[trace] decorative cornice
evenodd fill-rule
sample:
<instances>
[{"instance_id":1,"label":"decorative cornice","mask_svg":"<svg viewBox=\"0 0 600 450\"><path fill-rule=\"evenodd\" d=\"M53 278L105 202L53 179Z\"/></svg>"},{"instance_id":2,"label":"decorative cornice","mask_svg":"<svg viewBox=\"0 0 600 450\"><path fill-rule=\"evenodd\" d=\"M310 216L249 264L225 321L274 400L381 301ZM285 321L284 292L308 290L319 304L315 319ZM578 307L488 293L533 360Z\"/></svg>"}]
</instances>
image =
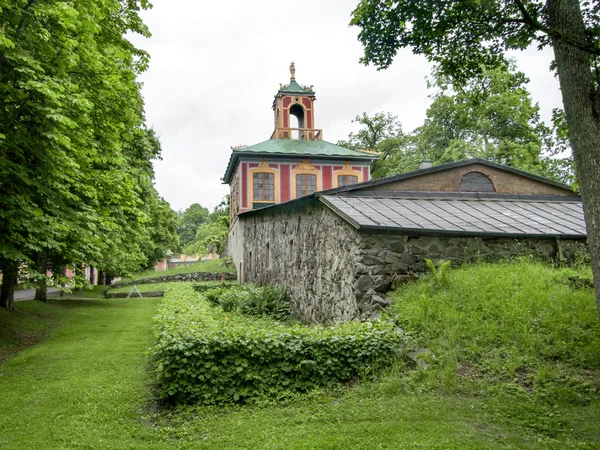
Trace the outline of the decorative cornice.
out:
<instances>
[{"instance_id":1,"label":"decorative cornice","mask_svg":"<svg viewBox=\"0 0 600 450\"><path fill-rule=\"evenodd\" d=\"M304 159L296 166L295 166L293 170L298 171L319 171L319 169L318 169L309 162L308 159Z\"/></svg>"}]
</instances>

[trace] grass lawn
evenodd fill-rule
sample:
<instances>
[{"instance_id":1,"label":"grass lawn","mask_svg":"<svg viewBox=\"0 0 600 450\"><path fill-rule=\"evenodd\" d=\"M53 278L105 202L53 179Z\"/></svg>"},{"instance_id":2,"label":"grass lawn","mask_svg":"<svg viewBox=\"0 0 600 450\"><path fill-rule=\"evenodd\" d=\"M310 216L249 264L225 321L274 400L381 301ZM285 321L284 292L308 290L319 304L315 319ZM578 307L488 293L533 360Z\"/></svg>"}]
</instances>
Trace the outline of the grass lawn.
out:
<instances>
[{"instance_id":1,"label":"grass lawn","mask_svg":"<svg viewBox=\"0 0 600 450\"><path fill-rule=\"evenodd\" d=\"M173 275L181 273L204 272L227 273L235 273L235 268L233 264L226 266L224 258L213 260L199 261L193 264L169 269L164 271L156 271L152 269L137 273L128 278L124 278L125 281L133 280L137 280L145 278L153 278L159 276L164 276Z\"/></svg>"},{"instance_id":2,"label":"grass lawn","mask_svg":"<svg viewBox=\"0 0 600 450\"><path fill-rule=\"evenodd\" d=\"M166 283L154 283L140 284L136 286L140 292L152 292L159 291L168 292L170 287L175 283L169 282ZM131 290L131 286L124 286L122 287L112 288L108 291L111 293L116 293L127 292L127 293ZM217 287L221 285L221 281L209 281L207 282L201 282L201 284L209 285ZM199 282L194 282L191 284L199 284ZM135 292L131 296L136 295Z\"/></svg>"},{"instance_id":3,"label":"grass lawn","mask_svg":"<svg viewBox=\"0 0 600 450\"><path fill-rule=\"evenodd\" d=\"M450 289L439 289L421 281L398 291L396 307L405 314L402 327L420 340L430 337L430 346L438 360L430 368L405 372L401 367L376 382L364 382L343 390L317 393L283 404L254 407L209 408L187 407L162 410L154 404L146 352L152 343L152 318L161 299L52 300L46 305L20 301L17 308L34 310L24 319L0 316L2 327L36 328L34 321L54 322L55 328L46 340L23 351L0 366L0 449L66 449L70 448L155 449L222 448L265 449L585 449L600 448L600 406L598 392L576 381L580 370L591 370L588 386L595 386L600 361L589 363L600 340L594 320L593 293L589 290L572 291L558 282L547 284L557 273L514 267L511 271L524 274L525 285L535 274L556 306L549 313L565 315L557 324L572 324L562 332L578 330L577 339L583 350L569 349L571 338L565 336L566 351L552 357L556 364L562 359L563 379L573 383L580 399L563 396L556 400L536 396L536 385L544 386L539 371L557 370L552 363L534 359L530 350L536 347L543 352L550 336L560 344L549 322L527 322L531 334L544 337L543 342L526 338L527 326L508 338L504 323L510 326L527 320L522 311L528 311L532 321L547 317L537 304L515 296L519 281L510 277L511 285L496 283L507 292L505 297L518 298L503 310L497 301L487 314L484 303L475 303L476 291L467 279L483 277L490 282L500 276L486 265L484 273L454 271L450 272ZM511 363L507 373L496 367L463 366L473 357L496 364L500 356L488 351L496 347L505 348L512 362L515 341L538 380L530 386L518 384L524 368ZM482 327L491 332L489 340L480 343L486 358L472 349L473 339L480 339ZM443 351L453 345L461 347L445 358ZM449 330L447 335L432 325L441 319L439 327ZM520 316L509 312L520 303ZM457 280L467 283L462 295ZM472 319L468 316L479 307L481 313ZM510 316L504 322L496 314ZM516 383L511 377L515 365ZM440 313L448 309L447 319ZM455 369L446 368L455 361Z\"/></svg>"}]
</instances>

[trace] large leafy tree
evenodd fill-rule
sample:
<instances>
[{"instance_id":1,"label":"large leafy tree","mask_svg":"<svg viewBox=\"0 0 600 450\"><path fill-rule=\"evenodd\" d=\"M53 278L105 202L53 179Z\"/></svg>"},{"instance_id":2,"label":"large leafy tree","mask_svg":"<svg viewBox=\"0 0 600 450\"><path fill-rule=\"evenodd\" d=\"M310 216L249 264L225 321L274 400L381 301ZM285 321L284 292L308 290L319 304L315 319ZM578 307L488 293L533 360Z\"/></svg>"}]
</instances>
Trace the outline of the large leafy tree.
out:
<instances>
[{"instance_id":1,"label":"large leafy tree","mask_svg":"<svg viewBox=\"0 0 600 450\"><path fill-rule=\"evenodd\" d=\"M556 155L565 149L557 141L552 130L542 122L539 116L539 106L534 103L526 86L528 79L516 69L513 61L491 68L483 67L481 72L462 83L435 70L429 84L434 90L433 101L428 109L424 125L417 129L414 134L415 151L423 158L438 164L468 158L478 157L571 183L571 173L565 165L568 161L556 160Z\"/></svg>"},{"instance_id":2,"label":"large leafy tree","mask_svg":"<svg viewBox=\"0 0 600 450\"><path fill-rule=\"evenodd\" d=\"M413 166L418 165L418 161L414 162L414 153L410 152L410 138L403 131L401 122L391 113L380 112L370 116L365 112L356 117L351 122L362 125L357 132L350 133L347 141L338 141L338 145L357 150L367 150L376 152L380 158L372 163L371 172L373 178L379 178L410 170Z\"/></svg>"},{"instance_id":3,"label":"large leafy tree","mask_svg":"<svg viewBox=\"0 0 600 450\"><path fill-rule=\"evenodd\" d=\"M230 205L229 203L230 199L228 194L217 207L216 206L205 222L201 223L197 228L195 234L194 239L187 244L184 248L185 254L206 254L212 248L216 253L221 254L225 248L226 243L229 231L230 221Z\"/></svg>"},{"instance_id":4,"label":"large leafy tree","mask_svg":"<svg viewBox=\"0 0 600 450\"><path fill-rule=\"evenodd\" d=\"M210 212L207 208L202 206L198 203L194 203L187 208L183 213L180 213L180 224L177 232L178 234L181 247L185 247L186 246L195 239L197 229L201 225L209 220Z\"/></svg>"},{"instance_id":5,"label":"large leafy tree","mask_svg":"<svg viewBox=\"0 0 600 450\"><path fill-rule=\"evenodd\" d=\"M153 175L147 168L155 154L143 152L153 146L144 125L143 103L136 77L147 66L147 55L133 46L124 36L129 32L150 35L138 15L139 10L149 6L146 0L76 0L65 2L46 0L0 0L0 268L3 278L0 306L12 308L12 289L19 267L45 253L57 264L67 261L76 264L89 263L117 273L143 264L145 257L138 242L147 219L144 209L143 187Z\"/></svg>"},{"instance_id":6,"label":"large leafy tree","mask_svg":"<svg viewBox=\"0 0 600 450\"><path fill-rule=\"evenodd\" d=\"M520 0L486 1L464 0L362 0L353 12L352 24L360 27L359 40L364 44L365 52L362 62L374 64L380 68L388 68L398 49L408 47L438 64L443 72L459 80L466 80L480 73L482 66L494 67L503 61L504 52L508 49L523 49L535 44L539 47L552 46L555 58L554 63L561 89L565 116L579 181L579 186L585 211L589 247L592 258L592 268L596 282L596 297L600 314L600 213L600 164L600 92L596 67L600 53L600 6L599 2L572 0Z\"/></svg>"}]
</instances>

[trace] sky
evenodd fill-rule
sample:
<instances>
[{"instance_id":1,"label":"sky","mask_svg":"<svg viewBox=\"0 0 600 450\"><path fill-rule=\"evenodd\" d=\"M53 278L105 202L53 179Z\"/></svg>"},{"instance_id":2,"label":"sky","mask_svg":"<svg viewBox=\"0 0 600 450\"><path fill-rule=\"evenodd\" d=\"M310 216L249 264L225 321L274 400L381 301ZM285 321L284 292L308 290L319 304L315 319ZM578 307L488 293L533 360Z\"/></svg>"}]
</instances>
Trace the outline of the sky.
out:
<instances>
[{"instance_id":1,"label":"sky","mask_svg":"<svg viewBox=\"0 0 600 450\"><path fill-rule=\"evenodd\" d=\"M269 139L273 129L272 101L281 83L290 82L289 64L295 61L297 82L304 85L314 85L317 99L315 106L315 128L323 129L324 140L335 143L358 128L350 121L358 114L391 111L402 122L404 131L409 132L423 123L430 100L426 82L432 67L423 56L413 55L409 49L399 51L391 67L383 71L358 63L364 51L357 39L359 29L348 25L358 0L306 0L302 2L283 0L244 1L240 0L153 0L153 9L141 13L153 36L148 39L136 35L129 38L135 45L148 51L151 57L149 69L141 76L147 123L156 130L162 145L162 160L155 162L157 191L177 210L184 210L195 202L213 210L230 190L221 182L231 153L230 147L241 144L250 145ZM534 48L510 54L530 80L528 88L535 102L539 102L542 119L550 122L552 109L562 106L558 82L549 69L552 58L551 50L538 51Z\"/></svg>"}]
</instances>

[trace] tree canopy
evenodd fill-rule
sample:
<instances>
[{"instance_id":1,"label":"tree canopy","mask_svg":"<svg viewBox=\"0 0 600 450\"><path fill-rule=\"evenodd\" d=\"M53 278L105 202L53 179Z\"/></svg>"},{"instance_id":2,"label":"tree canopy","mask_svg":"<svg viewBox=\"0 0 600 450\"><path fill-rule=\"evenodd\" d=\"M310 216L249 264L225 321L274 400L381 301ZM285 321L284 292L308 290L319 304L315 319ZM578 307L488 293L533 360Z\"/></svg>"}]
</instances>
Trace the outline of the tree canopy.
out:
<instances>
[{"instance_id":1,"label":"tree canopy","mask_svg":"<svg viewBox=\"0 0 600 450\"><path fill-rule=\"evenodd\" d=\"M363 64L374 63L380 70L389 67L399 49L408 47L439 65L441 72L462 83L480 74L483 67L496 67L504 62L504 52L509 49L524 49L534 44L541 48L552 45L555 58L553 66L558 76L564 107L565 121L567 125L585 211L589 248L591 253L594 278L600 281L600 198L596 197L600 189L600 103L598 61L600 54L600 6L599 2L572 0L510 0L481 2L469 0L433 0L425 2L418 0L361 0L353 12L351 24L360 28L358 37L364 47ZM600 315L600 282L596 281L596 296Z\"/></svg>"},{"instance_id":2,"label":"tree canopy","mask_svg":"<svg viewBox=\"0 0 600 450\"><path fill-rule=\"evenodd\" d=\"M136 77L147 68L148 55L131 44L124 36L128 33L150 34L137 13L150 5L146 0L77 0L66 2L21 0L0 2L0 268L4 276L0 305L11 308L12 285L19 266L34 260L39 253L48 254L56 263L89 264L117 274L127 272L148 264L155 257L158 247L147 244L152 238L150 214L166 206L154 190L152 160L160 156L160 146L154 132L146 126L140 87Z\"/></svg>"},{"instance_id":3,"label":"tree canopy","mask_svg":"<svg viewBox=\"0 0 600 450\"><path fill-rule=\"evenodd\" d=\"M540 120L538 104L534 104L526 87L527 79L522 73L517 71L513 61L509 61L505 64L494 68L483 68L482 72L463 84L435 70L428 82L433 101L427 111L424 124L408 134L403 133L399 119L390 113L378 113L371 117L364 113L352 120L362 125L358 132L349 134L349 140L337 143L355 149L366 148L376 151L381 158L372 165L372 175L374 179L418 169L420 161L430 161L435 165L470 158L483 158L572 184L572 161L570 157L556 158L557 154L565 151L565 145L553 131Z\"/></svg>"}]
</instances>

